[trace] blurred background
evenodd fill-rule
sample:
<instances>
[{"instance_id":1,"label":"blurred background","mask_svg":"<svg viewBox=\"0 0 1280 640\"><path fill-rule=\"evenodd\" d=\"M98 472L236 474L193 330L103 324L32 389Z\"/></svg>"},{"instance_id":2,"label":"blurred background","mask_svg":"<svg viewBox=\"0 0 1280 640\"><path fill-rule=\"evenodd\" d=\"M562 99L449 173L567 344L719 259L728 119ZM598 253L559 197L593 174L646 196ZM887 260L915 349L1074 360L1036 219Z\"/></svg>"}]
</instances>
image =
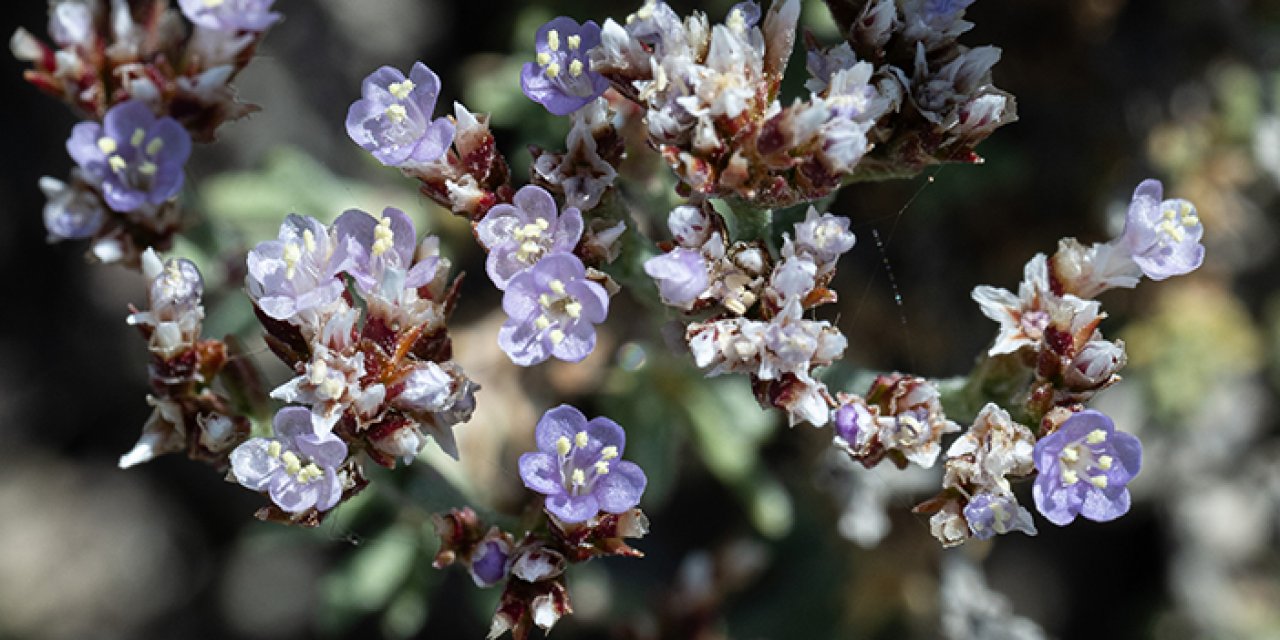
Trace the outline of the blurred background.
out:
<instances>
[{"instance_id":1,"label":"blurred background","mask_svg":"<svg viewBox=\"0 0 1280 640\"><path fill-rule=\"evenodd\" d=\"M1124 380L1094 403L1143 440L1147 452L1130 515L1105 526L1081 520L1064 530L1039 519L1040 536L1009 535L943 552L910 506L938 489L941 470L854 470L831 455L827 431L785 427L778 414L758 410L742 377L706 380L660 336L664 315L622 292L590 360L519 370L495 346L501 312L467 225L427 202L399 172L381 167L346 138L342 122L364 76L379 66L427 62L444 82L439 113L454 99L492 115L497 137L524 183L530 143L561 149L567 124L521 96L517 79L537 26L558 13L584 19L622 18L637 6L610 1L277 0L284 15L237 84L242 98L264 108L192 153L184 202L206 216L174 251L197 259L209 283L207 335L255 335L248 300L240 293L244 249L271 237L288 211L330 220L347 207L401 206L469 276L451 328L457 360L482 387L476 417L457 429L463 462L446 460L434 447L409 469L373 472L373 487L311 532L256 522L250 516L262 500L201 465L171 455L125 473L114 466L147 417L144 341L124 323L127 304L146 301L140 275L86 263L83 243L45 244L38 177L66 175L70 111L21 82L21 64L0 55L4 180L0 180L2 300L0 360L0 638L479 638L485 634L499 590L476 590L461 568L431 569L436 542L428 514L467 503L497 522L514 523L527 498L513 466L542 411L565 401L622 423L651 482L642 505L653 521L643 560L610 559L576 567L568 579L577 612L554 629L557 638L1280 638L1280 295L1277 244L1280 216L1280 2L1258 0L981 0L967 11L977 26L961 43L1003 47L995 83L1017 97L1021 119L979 146L985 165L941 167L911 181L850 186L830 208L851 218L860 243L840 264L840 303L826 313L850 339L846 360L826 376L833 389L863 391L860 371L907 370L930 377L962 376L996 333L968 296L978 283L1015 288L1027 259L1069 235L1091 243L1117 234L1132 188L1146 176L1164 180L1167 196L1194 201L1206 225L1207 262L1191 276L1104 294L1105 335L1124 339L1131 353ZM634 153L623 170L638 195L637 225L661 230L670 178L652 154ZM22 25L43 37L46 5L40 0L8 3L2 33ZM805 0L802 21L825 44L838 39L821 2ZM287 375L254 338L252 350L274 385ZM697 5L718 22L732 3L716 0ZM804 62L796 55L789 90L798 95Z\"/></svg>"}]
</instances>

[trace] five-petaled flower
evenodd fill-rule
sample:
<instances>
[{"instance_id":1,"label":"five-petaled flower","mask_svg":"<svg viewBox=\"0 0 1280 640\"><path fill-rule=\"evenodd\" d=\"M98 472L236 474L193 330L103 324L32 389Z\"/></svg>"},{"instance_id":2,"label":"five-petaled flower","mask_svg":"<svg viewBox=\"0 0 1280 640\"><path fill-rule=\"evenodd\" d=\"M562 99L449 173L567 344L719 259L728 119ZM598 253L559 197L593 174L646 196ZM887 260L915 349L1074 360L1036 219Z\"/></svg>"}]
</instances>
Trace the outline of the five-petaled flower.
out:
<instances>
[{"instance_id":1,"label":"five-petaled flower","mask_svg":"<svg viewBox=\"0 0 1280 640\"><path fill-rule=\"evenodd\" d=\"M559 253L544 257L532 267L517 274L509 282L503 298L503 309L510 316L499 332L499 345L518 366L529 366L539 363L552 356L570 362L582 361L594 349L596 341L595 325L604 321L607 315L609 299L603 286L586 278L585 266L573 254Z\"/></svg>"},{"instance_id":2,"label":"five-petaled flower","mask_svg":"<svg viewBox=\"0 0 1280 640\"><path fill-rule=\"evenodd\" d=\"M583 107L605 92L610 82L602 75L591 70L589 51L601 43L600 28L594 21L588 21L580 26L575 20L562 16L545 23L537 32L535 42L535 62L525 64L521 72L521 86L526 96L543 106L554 115L567 115Z\"/></svg>"},{"instance_id":3,"label":"five-petaled flower","mask_svg":"<svg viewBox=\"0 0 1280 640\"><path fill-rule=\"evenodd\" d=\"M313 434L311 412L304 407L292 406L279 410L273 422L276 438L253 438L236 448L230 455L233 476L241 485L255 491L266 491L277 506L288 513L297 514L312 508L322 512L333 508L342 498L343 485L335 470L346 460L348 450L346 444L334 434Z\"/></svg>"},{"instance_id":4,"label":"five-petaled flower","mask_svg":"<svg viewBox=\"0 0 1280 640\"><path fill-rule=\"evenodd\" d=\"M582 236L584 224L580 211L571 206L558 213L556 203L550 193L540 187L529 185L518 190L513 198L513 204L500 204L493 207L476 225L476 234L480 241L489 251L485 269L498 289L505 289L516 274L532 266L546 254L572 252Z\"/></svg>"},{"instance_id":5,"label":"five-petaled flower","mask_svg":"<svg viewBox=\"0 0 1280 640\"><path fill-rule=\"evenodd\" d=\"M1130 508L1130 496L1127 485L1141 468L1142 446L1136 437L1116 430L1111 418L1095 410L1084 410L1068 418L1058 430L1037 442L1033 455L1038 475L1033 488L1034 501L1041 514L1055 524L1062 526L1070 523L1079 515L1098 522L1109 521L1124 515Z\"/></svg>"},{"instance_id":6,"label":"five-petaled flower","mask_svg":"<svg viewBox=\"0 0 1280 640\"><path fill-rule=\"evenodd\" d=\"M545 509L563 523L582 523L602 512L616 514L624 513L637 505L647 483L645 475L637 465L620 459L625 449L625 433L617 423L603 416L588 421L578 409L568 405L562 405L546 412L535 427L535 438L539 451L522 454L519 460L520 475L526 487L546 496Z\"/></svg>"},{"instance_id":7,"label":"five-petaled flower","mask_svg":"<svg viewBox=\"0 0 1280 640\"><path fill-rule=\"evenodd\" d=\"M87 121L75 125L66 144L69 155L77 162L87 181L101 188L107 205L118 212L134 212L146 205L159 205L177 194L184 181L183 167L190 155L191 137L175 119L166 116L158 118L146 104L136 99L115 105L106 113L103 123Z\"/></svg>"},{"instance_id":8,"label":"five-petaled flower","mask_svg":"<svg viewBox=\"0 0 1280 640\"><path fill-rule=\"evenodd\" d=\"M1163 188L1159 180L1149 179L1139 184L1135 191L1128 210L1125 229L1119 241L1130 251L1133 260L1149 278L1157 281L1188 273L1198 268L1203 260L1205 249L1201 242L1203 227L1194 205L1183 199L1162 200Z\"/></svg>"},{"instance_id":9,"label":"five-petaled flower","mask_svg":"<svg viewBox=\"0 0 1280 640\"><path fill-rule=\"evenodd\" d=\"M453 141L456 126L446 117L431 120L441 84L436 74L422 62L415 62L408 77L395 68L383 66L364 79L361 90L362 98L351 105L348 111L346 126L349 137L384 165L400 167L426 164L441 159Z\"/></svg>"}]
</instances>

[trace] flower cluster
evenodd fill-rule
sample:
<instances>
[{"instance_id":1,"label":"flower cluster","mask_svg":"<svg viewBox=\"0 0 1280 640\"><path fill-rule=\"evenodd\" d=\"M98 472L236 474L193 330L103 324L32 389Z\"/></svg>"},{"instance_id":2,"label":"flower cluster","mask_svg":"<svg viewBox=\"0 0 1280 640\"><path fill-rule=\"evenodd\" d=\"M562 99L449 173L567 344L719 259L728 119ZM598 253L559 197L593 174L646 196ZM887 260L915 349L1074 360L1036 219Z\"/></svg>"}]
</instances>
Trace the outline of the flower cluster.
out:
<instances>
[{"instance_id":1,"label":"flower cluster","mask_svg":"<svg viewBox=\"0 0 1280 640\"><path fill-rule=\"evenodd\" d=\"M733 6L723 24L711 25L704 14L695 13L682 20L664 1L649 0L623 24L608 19L601 30L601 44L591 54L592 69L608 78L616 90L646 108L649 142L659 149L690 191L706 195L733 196L765 206L782 206L820 198L850 179L888 174L909 175L937 162L977 162L973 147L997 128L1016 119L1012 97L991 85L990 69L999 58L999 50L990 46L969 50L954 39L973 25L961 20L966 3L876 1L863 3L860 15L845 15L841 7L833 8L847 41L824 51L811 41L808 62L810 96L786 106L778 98L778 88L793 47L800 6L799 0L776 1L764 15L753 1Z\"/></svg>"},{"instance_id":2,"label":"flower cluster","mask_svg":"<svg viewBox=\"0 0 1280 640\"><path fill-rule=\"evenodd\" d=\"M1108 521L1126 513L1129 505L1128 483L1141 467L1141 445L1135 437L1118 431L1107 416L1083 407L1095 394L1119 381L1118 372L1127 362L1124 342L1104 340L1099 327L1106 316L1095 296L1112 288L1134 288L1143 275L1157 281L1196 270L1203 260L1202 227L1193 205L1182 199L1165 200L1160 182L1146 179L1137 187L1131 200L1123 233L1109 242L1085 246L1073 238L1062 239L1053 256L1035 255L1027 264L1017 293L987 285L976 287L971 295L985 315L1000 324L1000 331L987 353L987 364L974 373L972 387L1013 389L1013 394L985 407L969 431L949 449L943 492L918 508L934 512L931 522L935 536L948 546L1017 529L1034 534L1029 513L1018 504L1005 477L1036 477L1033 495L1037 509L1051 522L1064 526L1080 515L1096 521ZM1012 421L1011 413L1038 427L1040 438L1037 442L1029 429Z\"/></svg>"},{"instance_id":3,"label":"flower cluster","mask_svg":"<svg viewBox=\"0 0 1280 640\"><path fill-rule=\"evenodd\" d=\"M573 612L564 576L567 566L606 556L643 557L642 553L626 544L625 539L643 537L648 531L648 519L637 506L648 481L644 473L636 464L620 459L625 450L625 433L617 423L603 416L589 420L577 409L565 404L547 411L536 425L534 437L538 451L523 454L519 461L520 475L526 487L545 496L546 530L528 531L517 544L515 536L496 527L485 528L470 507L433 516L441 544L433 566L440 568L456 562L464 563L478 587L487 587L506 581L488 636L494 639L509 630L519 640L527 638L535 625L547 632L560 618Z\"/></svg>"},{"instance_id":4,"label":"flower cluster","mask_svg":"<svg viewBox=\"0 0 1280 640\"><path fill-rule=\"evenodd\" d=\"M685 312L712 311L712 317L686 325L685 338L696 364L712 376L730 372L750 374L760 405L784 409L792 425L804 420L818 427L828 423L830 397L824 384L812 376L813 368L827 365L841 356L848 341L829 322L806 319L805 311L836 299L834 293L826 288L835 272L837 257L852 248L855 239L845 218L810 208L805 219L795 225L795 239L785 236L779 259L775 262L762 241L727 243L723 218L703 207L687 205L674 208L667 220L673 239L668 252L649 259L643 268L656 281L663 303Z\"/></svg>"},{"instance_id":5,"label":"flower cluster","mask_svg":"<svg viewBox=\"0 0 1280 640\"><path fill-rule=\"evenodd\" d=\"M856 461L869 468L874 466L887 457L900 468L911 462L925 468L931 468L941 450L942 435L959 431L959 426L947 418L943 410L937 388L926 379L900 374L878 376L864 398L840 393L839 406L830 413L835 429L834 441L837 447L843 449Z\"/></svg>"},{"instance_id":6,"label":"flower cluster","mask_svg":"<svg viewBox=\"0 0 1280 640\"><path fill-rule=\"evenodd\" d=\"M312 218L290 214L281 227L277 240L262 242L249 253L246 286L272 349L297 375L271 392L273 398L296 404L276 414L276 440L256 439L238 449L236 478L245 486L260 491L272 477L270 495L276 508L263 513L267 517L313 524L334 504L332 478L339 478L343 496L359 491L364 481L354 454L362 451L378 464L393 467L397 459L410 463L426 444L428 434L448 454L457 457L452 425L468 420L474 408L476 386L452 360L446 324L458 292L448 279L449 261L438 254L438 239L429 236L419 245L413 223L403 212L389 207L379 215L349 209L329 227ZM320 471L292 464L282 456L295 450L295 460L311 459ZM310 438L301 439L298 421L307 413Z\"/></svg>"},{"instance_id":7,"label":"flower cluster","mask_svg":"<svg viewBox=\"0 0 1280 640\"><path fill-rule=\"evenodd\" d=\"M234 2L179 1L179 9L192 26L186 29L168 2L153 2L136 11L128 3L99 0L56 0L49 5L51 46L20 28L9 42L16 57L34 64L24 77L43 91L63 100L88 120L75 125L66 147L78 167L67 182L47 177L40 184L48 199L44 212L49 241L92 238L92 255L101 262L120 262L136 268L146 247L167 248L182 221L174 200L183 184L183 170L193 141L210 142L224 121L241 118L257 108L237 101L229 82L248 64L264 31L281 18L269 10L273 0L238 0Z\"/></svg>"},{"instance_id":8,"label":"flower cluster","mask_svg":"<svg viewBox=\"0 0 1280 640\"><path fill-rule=\"evenodd\" d=\"M503 307L509 317L499 333L499 345L517 365L529 366L553 357L571 362L581 361L594 349L596 337L594 325L605 321L610 297L602 283L607 277L590 272L573 251L583 236L583 220L579 210L570 206L559 212L552 195L540 187L529 185L517 191L511 204L500 204L492 208L475 226L477 239L489 251L485 268L494 284L504 292Z\"/></svg>"},{"instance_id":9,"label":"flower cluster","mask_svg":"<svg viewBox=\"0 0 1280 640\"><path fill-rule=\"evenodd\" d=\"M223 382L234 380L237 374L237 366L229 364L229 345L217 339L201 339L204 285L202 276L194 264L187 259L171 258L162 262L154 250L148 249L142 255L142 272L148 280L149 310L133 309L127 320L130 325L136 326L147 340L150 354L149 375L152 393L147 399L153 410L136 445L119 460L119 467L128 468L167 453L186 452L189 457L223 467L231 450L249 435L249 421L235 410L227 397L213 388L214 379L221 376Z\"/></svg>"}]
</instances>

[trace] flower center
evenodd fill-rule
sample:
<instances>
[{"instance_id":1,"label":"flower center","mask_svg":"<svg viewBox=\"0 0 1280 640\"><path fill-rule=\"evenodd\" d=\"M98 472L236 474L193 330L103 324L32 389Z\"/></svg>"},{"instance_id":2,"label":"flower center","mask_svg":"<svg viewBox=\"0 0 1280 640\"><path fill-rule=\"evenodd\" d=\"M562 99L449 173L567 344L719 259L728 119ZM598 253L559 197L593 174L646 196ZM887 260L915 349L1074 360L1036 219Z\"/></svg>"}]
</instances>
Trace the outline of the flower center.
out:
<instances>
[{"instance_id":1,"label":"flower center","mask_svg":"<svg viewBox=\"0 0 1280 640\"><path fill-rule=\"evenodd\" d=\"M1158 237L1158 242L1161 247L1166 247L1172 244L1180 244L1185 240L1187 230L1198 226L1200 222L1191 205L1186 202L1166 202L1162 208L1162 219L1156 226Z\"/></svg>"},{"instance_id":2,"label":"flower center","mask_svg":"<svg viewBox=\"0 0 1280 640\"><path fill-rule=\"evenodd\" d=\"M513 230L512 236L519 244L515 256L518 261L531 265L537 261L545 251L545 233L550 227L550 222L542 218L538 218L532 223L526 224Z\"/></svg>"},{"instance_id":3,"label":"flower center","mask_svg":"<svg viewBox=\"0 0 1280 640\"><path fill-rule=\"evenodd\" d=\"M304 463L302 457L292 450L284 450L280 442L273 440L268 446L268 455L281 461L287 474L292 477L298 482L304 484L309 484L323 477L325 473L315 463L309 460Z\"/></svg>"},{"instance_id":4,"label":"flower center","mask_svg":"<svg viewBox=\"0 0 1280 640\"><path fill-rule=\"evenodd\" d=\"M1062 483L1067 486L1074 485L1085 478L1095 487L1100 489L1108 487L1106 472L1110 470L1114 463L1113 457L1102 452L1097 446L1104 443L1107 438L1107 433L1099 428L1087 434L1083 441L1077 441L1065 447L1059 455L1059 472Z\"/></svg>"},{"instance_id":5,"label":"flower center","mask_svg":"<svg viewBox=\"0 0 1280 640\"><path fill-rule=\"evenodd\" d=\"M556 443L557 454L563 487L573 496L577 496L591 493L599 479L610 472L610 461L616 459L619 454L617 447L612 445L603 447L595 457L585 455L585 449L590 445L590 439L586 431L578 431L572 440L566 436L561 436Z\"/></svg>"},{"instance_id":6,"label":"flower center","mask_svg":"<svg viewBox=\"0 0 1280 640\"><path fill-rule=\"evenodd\" d=\"M535 327L541 331L549 331L549 336L554 344L559 344L565 337L563 328L579 319L583 310L583 306L579 300L573 296L567 294L564 283L557 279L553 279L547 284L551 292L539 294L539 303L544 312L535 319Z\"/></svg>"}]
</instances>

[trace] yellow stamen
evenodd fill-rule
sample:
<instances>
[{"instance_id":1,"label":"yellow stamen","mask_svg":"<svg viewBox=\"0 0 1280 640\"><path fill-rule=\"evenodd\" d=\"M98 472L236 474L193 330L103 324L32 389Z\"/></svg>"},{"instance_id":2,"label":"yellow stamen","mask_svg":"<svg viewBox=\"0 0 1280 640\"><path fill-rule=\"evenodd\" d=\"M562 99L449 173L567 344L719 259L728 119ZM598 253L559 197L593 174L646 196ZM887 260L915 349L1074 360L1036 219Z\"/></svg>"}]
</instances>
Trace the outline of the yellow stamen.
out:
<instances>
[{"instance_id":1,"label":"yellow stamen","mask_svg":"<svg viewBox=\"0 0 1280 640\"><path fill-rule=\"evenodd\" d=\"M108 155L113 154L118 149L118 145L114 139L107 137L101 137L97 142L97 146L102 153Z\"/></svg>"},{"instance_id":2,"label":"yellow stamen","mask_svg":"<svg viewBox=\"0 0 1280 640\"><path fill-rule=\"evenodd\" d=\"M1090 444L1098 444L1106 440L1107 436L1106 432L1101 429L1096 429L1087 434L1086 441Z\"/></svg>"},{"instance_id":3,"label":"yellow stamen","mask_svg":"<svg viewBox=\"0 0 1280 640\"><path fill-rule=\"evenodd\" d=\"M575 443L578 448L585 448L589 443L589 438L588 434L584 431L580 431L575 434Z\"/></svg>"},{"instance_id":4,"label":"yellow stamen","mask_svg":"<svg viewBox=\"0 0 1280 640\"><path fill-rule=\"evenodd\" d=\"M566 38L569 50L578 50L581 45L581 35L571 35Z\"/></svg>"},{"instance_id":5,"label":"yellow stamen","mask_svg":"<svg viewBox=\"0 0 1280 640\"><path fill-rule=\"evenodd\" d=\"M539 295L539 301L540 305L544 308L549 308L552 303L549 294L544 293Z\"/></svg>"},{"instance_id":6,"label":"yellow stamen","mask_svg":"<svg viewBox=\"0 0 1280 640\"><path fill-rule=\"evenodd\" d=\"M558 279L552 279L548 284L548 286L555 294L560 295L565 295L565 287L563 282Z\"/></svg>"},{"instance_id":7,"label":"yellow stamen","mask_svg":"<svg viewBox=\"0 0 1280 640\"><path fill-rule=\"evenodd\" d=\"M403 100L407 98L415 87L416 86L410 79L405 79L404 81L391 83L388 87L389 92L398 100Z\"/></svg>"},{"instance_id":8,"label":"yellow stamen","mask_svg":"<svg viewBox=\"0 0 1280 640\"><path fill-rule=\"evenodd\" d=\"M1199 225L1201 223L1197 215L1192 214L1183 217L1181 222L1184 227L1194 227Z\"/></svg>"},{"instance_id":9,"label":"yellow stamen","mask_svg":"<svg viewBox=\"0 0 1280 640\"><path fill-rule=\"evenodd\" d=\"M1060 457L1063 461L1070 462L1076 462L1079 458L1079 453L1076 447L1072 446L1064 449L1060 455Z\"/></svg>"},{"instance_id":10,"label":"yellow stamen","mask_svg":"<svg viewBox=\"0 0 1280 640\"><path fill-rule=\"evenodd\" d=\"M564 310L569 317L573 319L578 319L580 316L583 308L581 304L575 300L565 305Z\"/></svg>"},{"instance_id":11,"label":"yellow stamen","mask_svg":"<svg viewBox=\"0 0 1280 640\"><path fill-rule=\"evenodd\" d=\"M292 279L296 272L296 266L301 257L301 251L298 246L292 243L287 243L283 250L282 258L286 266L286 279ZM319 362L317 366L323 366L324 362Z\"/></svg>"},{"instance_id":12,"label":"yellow stamen","mask_svg":"<svg viewBox=\"0 0 1280 640\"><path fill-rule=\"evenodd\" d=\"M145 150L147 154L153 156L159 152L164 146L164 141L159 138L153 138L147 145Z\"/></svg>"},{"instance_id":13,"label":"yellow stamen","mask_svg":"<svg viewBox=\"0 0 1280 640\"><path fill-rule=\"evenodd\" d=\"M549 336L554 346L561 343L565 339L565 335L563 331L559 329L553 329L549 334Z\"/></svg>"},{"instance_id":14,"label":"yellow stamen","mask_svg":"<svg viewBox=\"0 0 1280 640\"><path fill-rule=\"evenodd\" d=\"M388 119L397 124L404 121L407 117L407 111L405 107L399 104L393 104L386 109L385 114Z\"/></svg>"},{"instance_id":15,"label":"yellow stamen","mask_svg":"<svg viewBox=\"0 0 1280 640\"><path fill-rule=\"evenodd\" d=\"M375 257L381 255L394 246L394 233L390 226L391 218L382 218L379 222L374 231L374 241L372 247L372 253Z\"/></svg>"},{"instance_id":16,"label":"yellow stamen","mask_svg":"<svg viewBox=\"0 0 1280 640\"><path fill-rule=\"evenodd\" d=\"M1076 484L1078 481L1078 475L1076 471L1065 469L1061 472L1061 477L1063 484L1070 486Z\"/></svg>"},{"instance_id":17,"label":"yellow stamen","mask_svg":"<svg viewBox=\"0 0 1280 640\"><path fill-rule=\"evenodd\" d=\"M618 457L618 450L616 446L611 445L604 447L601 451L601 458L604 460L610 460Z\"/></svg>"},{"instance_id":18,"label":"yellow stamen","mask_svg":"<svg viewBox=\"0 0 1280 640\"><path fill-rule=\"evenodd\" d=\"M323 472L315 463L310 463L299 471L297 478L300 482L308 483L323 476Z\"/></svg>"},{"instance_id":19,"label":"yellow stamen","mask_svg":"<svg viewBox=\"0 0 1280 640\"><path fill-rule=\"evenodd\" d=\"M155 163L148 161L144 161L139 167L139 172L146 176L150 176L155 174L157 170L157 166Z\"/></svg>"},{"instance_id":20,"label":"yellow stamen","mask_svg":"<svg viewBox=\"0 0 1280 640\"><path fill-rule=\"evenodd\" d=\"M208 8L212 9L221 6L226 0L203 0L203 4Z\"/></svg>"},{"instance_id":21,"label":"yellow stamen","mask_svg":"<svg viewBox=\"0 0 1280 640\"><path fill-rule=\"evenodd\" d=\"M314 252L316 249L316 243L314 235L310 229L306 229L303 233L304 246L308 252Z\"/></svg>"},{"instance_id":22,"label":"yellow stamen","mask_svg":"<svg viewBox=\"0 0 1280 640\"><path fill-rule=\"evenodd\" d=\"M111 169L116 172L123 171L127 166L126 162L120 155L113 155L108 158L108 163Z\"/></svg>"},{"instance_id":23,"label":"yellow stamen","mask_svg":"<svg viewBox=\"0 0 1280 640\"><path fill-rule=\"evenodd\" d=\"M1090 477L1090 483L1095 487L1101 489L1108 487L1108 481L1106 477L1102 475L1098 475Z\"/></svg>"},{"instance_id":24,"label":"yellow stamen","mask_svg":"<svg viewBox=\"0 0 1280 640\"><path fill-rule=\"evenodd\" d=\"M534 322L535 326L538 330L542 330L546 329L551 325L551 321L544 315L540 315Z\"/></svg>"},{"instance_id":25,"label":"yellow stamen","mask_svg":"<svg viewBox=\"0 0 1280 640\"><path fill-rule=\"evenodd\" d=\"M582 469L574 469L571 475L571 479L572 485L576 487L585 485L586 481L585 474Z\"/></svg>"},{"instance_id":26,"label":"yellow stamen","mask_svg":"<svg viewBox=\"0 0 1280 640\"><path fill-rule=\"evenodd\" d=\"M292 451L286 451L281 456L281 461L284 463L286 472L292 476L296 476L302 467L301 462L296 453Z\"/></svg>"},{"instance_id":27,"label":"yellow stamen","mask_svg":"<svg viewBox=\"0 0 1280 640\"><path fill-rule=\"evenodd\" d=\"M540 52L536 54L535 59L538 65L544 67L548 65L551 61L551 57L549 53L544 52Z\"/></svg>"},{"instance_id":28,"label":"yellow stamen","mask_svg":"<svg viewBox=\"0 0 1280 640\"><path fill-rule=\"evenodd\" d=\"M1098 468L1104 471L1107 471L1111 469L1113 465L1113 458L1107 455L1103 455L1098 458L1096 464Z\"/></svg>"},{"instance_id":29,"label":"yellow stamen","mask_svg":"<svg viewBox=\"0 0 1280 640\"><path fill-rule=\"evenodd\" d=\"M146 135L146 131L141 128L137 128L133 133L130 140L131 146L136 147L140 146L145 139Z\"/></svg>"},{"instance_id":30,"label":"yellow stamen","mask_svg":"<svg viewBox=\"0 0 1280 640\"><path fill-rule=\"evenodd\" d=\"M555 78L559 75L560 69L560 64L553 62L546 66L546 75L550 78Z\"/></svg>"},{"instance_id":31,"label":"yellow stamen","mask_svg":"<svg viewBox=\"0 0 1280 640\"><path fill-rule=\"evenodd\" d=\"M268 455L273 458L279 458L281 454L282 450L282 446L280 442L276 441L271 441L268 446L267 451Z\"/></svg>"},{"instance_id":32,"label":"yellow stamen","mask_svg":"<svg viewBox=\"0 0 1280 640\"><path fill-rule=\"evenodd\" d=\"M598 476L603 476L609 474L609 466L607 462L602 460L596 462L594 466L595 467L595 471Z\"/></svg>"},{"instance_id":33,"label":"yellow stamen","mask_svg":"<svg viewBox=\"0 0 1280 640\"><path fill-rule=\"evenodd\" d=\"M567 455L571 451L572 446L569 440L566 436L560 436L556 442L556 447L558 455L563 456Z\"/></svg>"},{"instance_id":34,"label":"yellow stamen","mask_svg":"<svg viewBox=\"0 0 1280 640\"><path fill-rule=\"evenodd\" d=\"M547 34L547 46L552 51L558 51L560 44L560 38L557 30L552 29Z\"/></svg>"},{"instance_id":35,"label":"yellow stamen","mask_svg":"<svg viewBox=\"0 0 1280 640\"><path fill-rule=\"evenodd\" d=\"M583 65L581 61L575 59L570 63L569 68L570 75L575 78L581 76L583 71Z\"/></svg>"}]
</instances>

